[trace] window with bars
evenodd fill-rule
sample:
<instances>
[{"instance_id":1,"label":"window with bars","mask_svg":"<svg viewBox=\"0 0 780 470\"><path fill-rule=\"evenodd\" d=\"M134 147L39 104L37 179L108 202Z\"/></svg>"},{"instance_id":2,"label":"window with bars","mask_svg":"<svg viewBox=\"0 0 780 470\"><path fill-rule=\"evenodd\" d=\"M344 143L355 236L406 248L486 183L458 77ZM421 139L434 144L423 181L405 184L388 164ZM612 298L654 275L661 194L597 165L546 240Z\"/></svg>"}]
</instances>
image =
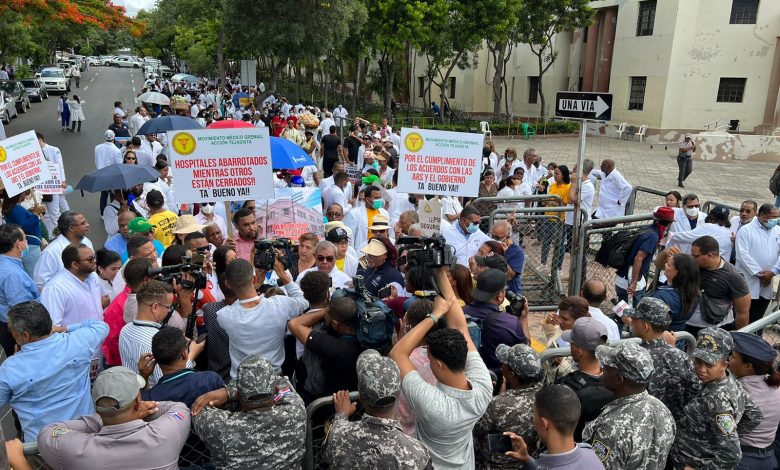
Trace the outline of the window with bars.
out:
<instances>
[{"instance_id":1,"label":"window with bars","mask_svg":"<svg viewBox=\"0 0 780 470\"><path fill-rule=\"evenodd\" d=\"M655 17L657 2L656 0L647 0L639 2L639 9L637 21L637 29L636 36L650 36L653 34L653 30Z\"/></svg>"},{"instance_id":2,"label":"window with bars","mask_svg":"<svg viewBox=\"0 0 780 470\"><path fill-rule=\"evenodd\" d=\"M742 103L743 100L746 82L746 78L721 78L717 94L716 102L735 103Z\"/></svg>"},{"instance_id":3,"label":"window with bars","mask_svg":"<svg viewBox=\"0 0 780 470\"><path fill-rule=\"evenodd\" d=\"M730 17L730 24L757 24L757 15L759 3L759 0L732 0L732 5Z\"/></svg>"},{"instance_id":4,"label":"window with bars","mask_svg":"<svg viewBox=\"0 0 780 470\"><path fill-rule=\"evenodd\" d=\"M629 110L643 110L644 100L646 87L647 77L631 77L630 93L628 107Z\"/></svg>"},{"instance_id":5,"label":"window with bars","mask_svg":"<svg viewBox=\"0 0 780 470\"><path fill-rule=\"evenodd\" d=\"M528 76L529 89L528 102L530 104L538 104L539 84L539 76Z\"/></svg>"},{"instance_id":6,"label":"window with bars","mask_svg":"<svg viewBox=\"0 0 780 470\"><path fill-rule=\"evenodd\" d=\"M451 99L455 99L456 89L456 77L450 77L449 80L449 98Z\"/></svg>"},{"instance_id":7,"label":"window with bars","mask_svg":"<svg viewBox=\"0 0 780 470\"><path fill-rule=\"evenodd\" d=\"M420 76L422 77L418 77L418 97L420 98L424 98L425 84L425 77Z\"/></svg>"}]
</instances>

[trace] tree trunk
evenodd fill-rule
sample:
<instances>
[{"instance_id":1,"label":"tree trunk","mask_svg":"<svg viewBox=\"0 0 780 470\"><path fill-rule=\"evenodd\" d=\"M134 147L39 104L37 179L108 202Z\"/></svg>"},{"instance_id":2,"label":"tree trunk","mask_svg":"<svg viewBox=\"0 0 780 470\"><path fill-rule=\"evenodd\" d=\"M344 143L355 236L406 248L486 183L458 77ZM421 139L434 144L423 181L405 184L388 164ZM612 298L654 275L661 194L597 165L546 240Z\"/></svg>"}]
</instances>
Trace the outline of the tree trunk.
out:
<instances>
[{"instance_id":1,"label":"tree trunk","mask_svg":"<svg viewBox=\"0 0 780 470\"><path fill-rule=\"evenodd\" d=\"M301 73L300 62L296 62L294 69L296 78L296 104L301 102Z\"/></svg>"},{"instance_id":2,"label":"tree trunk","mask_svg":"<svg viewBox=\"0 0 780 470\"><path fill-rule=\"evenodd\" d=\"M540 107L540 117L544 120L546 114L545 99L544 91L543 86L543 75L545 71L543 68L543 55L541 52L538 56L539 75L538 84Z\"/></svg>"},{"instance_id":3,"label":"tree trunk","mask_svg":"<svg viewBox=\"0 0 780 470\"><path fill-rule=\"evenodd\" d=\"M286 60L280 60L272 69L270 87L270 91L279 92L277 85L278 85L279 77L280 74L283 70L286 65Z\"/></svg>"},{"instance_id":4,"label":"tree trunk","mask_svg":"<svg viewBox=\"0 0 780 470\"><path fill-rule=\"evenodd\" d=\"M360 95L360 79L362 72L363 66L363 62L360 56L360 51L356 51L355 60L356 66L354 82L352 106L353 113L357 115L358 98Z\"/></svg>"},{"instance_id":5,"label":"tree trunk","mask_svg":"<svg viewBox=\"0 0 780 470\"><path fill-rule=\"evenodd\" d=\"M328 79L328 72L331 62L329 54L325 60L322 67L323 84L324 92L324 107L328 109L329 100L328 102L329 97L329 93L330 85Z\"/></svg>"},{"instance_id":6,"label":"tree trunk","mask_svg":"<svg viewBox=\"0 0 780 470\"><path fill-rule=\"evenodd\" d=\"M505 64L506 42L500 42L495 47L497 54L494 54L494 74L492 82L493 108L493 118L497 120L500 116L501 112L501 107L503 95L502 90L504 75Z\"/></svg>"},{"instance_id":7,"label":"tree trunk","mask_svg":"<svg viewBox=\"0 0 780 470\"><path fill-rule=\"evenodd\" d=\"M225 76L224 53L224 38L225 26L224 21L222 21L219 28L217 46L217 62L218 84L219 88L225 88Z\"/></svg>"}]
</instances>

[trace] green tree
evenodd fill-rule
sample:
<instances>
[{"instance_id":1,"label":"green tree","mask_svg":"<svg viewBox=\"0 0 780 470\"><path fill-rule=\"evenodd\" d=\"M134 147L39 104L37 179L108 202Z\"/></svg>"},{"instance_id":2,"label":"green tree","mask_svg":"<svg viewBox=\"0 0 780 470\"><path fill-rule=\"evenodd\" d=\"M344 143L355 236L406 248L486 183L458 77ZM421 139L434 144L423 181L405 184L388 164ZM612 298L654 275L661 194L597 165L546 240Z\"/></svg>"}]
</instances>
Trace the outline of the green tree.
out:
<instances>
[{"instance_id":1,"label":"green tree","mask_svg":"<svg viewBox=\"0 0 780 470\"><path fill-rule=\"evenodd\" d=\"M491 17L492 21L484 29L484 36L493 66L493 74L491 84L493 103L493 116L496 120L500 117L502 104L505 100L506 80L506 67L511 55L512 50L516 42L518 31L518 15L524 0L482 0L487 11L492 12Z\"/></svg>"},{"instance_id":2,"label":"green tree","mask_svg":"<svg viewBox=\"0 0 780 470\"><path fill-rule=\"evenodd\" d=\"M537 58L539 78L540 115L543 119L546 114L546 102L543 87L543 76L551 67L559 56L552 39L560 32L573 30L590 24L593 11L589 6L590 0L524 0L518 14L517 35L518 42L525 43Z\"/></svg>"}]
</instances>

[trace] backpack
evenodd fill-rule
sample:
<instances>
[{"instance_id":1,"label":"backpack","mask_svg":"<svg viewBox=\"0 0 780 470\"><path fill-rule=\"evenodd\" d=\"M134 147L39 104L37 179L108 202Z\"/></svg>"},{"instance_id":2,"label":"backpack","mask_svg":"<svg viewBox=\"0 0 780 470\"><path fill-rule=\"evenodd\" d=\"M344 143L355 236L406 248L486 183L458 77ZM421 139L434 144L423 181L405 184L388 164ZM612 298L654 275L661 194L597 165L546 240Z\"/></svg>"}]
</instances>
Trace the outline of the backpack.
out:
<instances>
[{"instance_id":1,"label":"backpack","mask_svg":"<svg viewBox=\"0 0 780 470\"><path fill-rule=\"evenodd\" d=\"M620 231L608 236L605 236L599 249L595 256L595 261L606 267L620 269L626 265L633 247L636 241L645 230L641 229L627 230Z\"/></svg>"},{"instance_id":2,"label":"backpack","mask_svg":"<svg viewBox=\"0 0 780 470\"><path fill-rule=\"evenodd\" d=\"M770 179L769 188L772 194L776 196L780 195L780 171L776 171Z\"/></svg>"},{"instance_id":3,"label":"backpack","mask_svg":"<svg viewBox=\"0 0 780 470\"><path fill-rule=\"evenodd\" d=\"M359 292L350 288L341 288L334 291L332 298L348 296L356 302L358 322L357 327L357 341L363 348L379 350L382 354L389 352L394 331L395 313L386 304L366 291Z\"/></svg>"}]
</instances>

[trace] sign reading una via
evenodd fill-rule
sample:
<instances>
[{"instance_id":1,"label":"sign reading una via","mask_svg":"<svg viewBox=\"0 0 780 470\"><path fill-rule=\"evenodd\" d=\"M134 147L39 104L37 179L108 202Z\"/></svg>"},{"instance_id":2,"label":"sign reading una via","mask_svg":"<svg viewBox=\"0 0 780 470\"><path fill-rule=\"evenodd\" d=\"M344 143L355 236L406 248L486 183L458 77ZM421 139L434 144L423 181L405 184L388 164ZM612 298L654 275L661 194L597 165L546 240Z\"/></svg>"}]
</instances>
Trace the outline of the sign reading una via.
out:
<instances>
[{"instance_id":1,"label":"sign reading una via","mask_svg":"<svg viewBox=\"0 0 780 470\"><path fill-rule=\"evenodd\" d=\"M556 106L555 113L556 117L575 119L579 119L605 121L611 121L612 94L607 93L558 92L556 95Z\"/></svg>"}]
</instances>

